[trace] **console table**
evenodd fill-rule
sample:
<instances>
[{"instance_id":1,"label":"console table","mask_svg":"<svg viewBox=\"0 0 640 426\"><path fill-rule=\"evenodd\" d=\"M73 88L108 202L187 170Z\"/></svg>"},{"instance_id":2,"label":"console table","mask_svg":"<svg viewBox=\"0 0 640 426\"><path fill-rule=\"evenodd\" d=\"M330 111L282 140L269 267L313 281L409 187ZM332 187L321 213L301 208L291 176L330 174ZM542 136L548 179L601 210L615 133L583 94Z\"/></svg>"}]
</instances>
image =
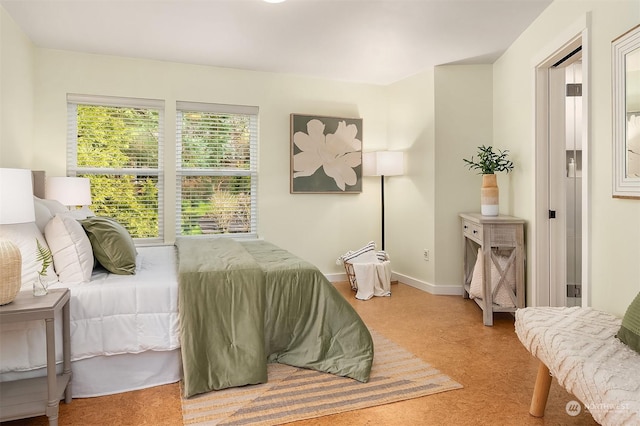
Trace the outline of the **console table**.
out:
<instances>
[{"instance_id":1,"label":"console table","mask_svg":"<svg viewBox=\"0 0 640 426\"><path fill-rule=\"evenodd\" d=\"M5 421L41 415L47 415L50 426L57 426L59 402L63 395L66 403L71 403L70 313L69 307L70 293L69 289L51 289L47 295L37 297L33 296L31 291L20 291L13 302L0 307L0 328L4 323L38 320L45 320L46 331L47 376L0 383L0 421ZM55 315L62 309L63 328L62 332L63 344L63 370L61 375L56 375L55 342Z\"/></svg>"},{"instance_id":2,"label":"console table","mask_svg":"<svg viewBox=\"0 0 640 426\"><path fill-rule=\"evenodd\" d=\"M484 216L478 213L461 213L463 246L464 250L463 265L464 286L463 293L463 298L469 298L469 293L473 271L479 249L481 248L484 260L482 281L483 299L474 299L483 311L483 323L487 326L493 326L493 312L515 312L517 308L525 307L525 288L524 284L525 270L524 219L504 215L494 216ZM494 292L501 287L508 291L514 306L510 307L497 305L493 301ZM507 264L502 268L498 265L497 250L509 252ZM507 271L511 268L515 268L515 293L507 283ZM500 275L496 288L492 290L492 263Z\"/></svg>"}]
</instances>

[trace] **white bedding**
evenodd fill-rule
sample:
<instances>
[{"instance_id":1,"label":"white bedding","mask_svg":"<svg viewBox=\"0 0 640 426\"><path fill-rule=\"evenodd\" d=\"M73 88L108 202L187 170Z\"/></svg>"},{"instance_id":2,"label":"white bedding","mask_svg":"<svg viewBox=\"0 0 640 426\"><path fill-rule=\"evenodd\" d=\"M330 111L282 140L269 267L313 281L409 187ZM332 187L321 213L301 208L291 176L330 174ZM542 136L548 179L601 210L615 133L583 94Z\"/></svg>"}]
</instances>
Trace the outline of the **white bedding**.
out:
<instances>
[{"instance_id":1,"label":"white bedding","mask_svg":"<svg viewBox=\"0 0 640 426\"><path fill-rule=\"evenodd\" d=\"M98 356L141 353L147 351L170 351L180 347L177 305L178 291L176 250L174 246L138 247L136 275L116 275L105 272L94 271L91 282L74 284L54 284L51 288L66 287L71 288L71 359L75 361ZM33 321L26 323L15 323L3 324L0 339L0 373L35 370L46 365L44 321ZM57 359L62 359L61 339L56 339ZM60 330L61 321L57 320L56 324Z\"/></svg>"}]
</instances>

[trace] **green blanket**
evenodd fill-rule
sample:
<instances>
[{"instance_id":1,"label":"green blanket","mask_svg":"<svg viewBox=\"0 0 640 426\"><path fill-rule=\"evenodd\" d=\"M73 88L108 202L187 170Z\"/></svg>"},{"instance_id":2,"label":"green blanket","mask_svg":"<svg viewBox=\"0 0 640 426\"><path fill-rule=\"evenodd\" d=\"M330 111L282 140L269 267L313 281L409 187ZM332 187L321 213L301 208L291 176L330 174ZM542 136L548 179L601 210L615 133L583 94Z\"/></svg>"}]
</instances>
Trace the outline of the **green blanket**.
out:
<instances>
[{"instance_id":1,"label":"green blanket","mask_svg":"<svg viewBox=\"0 0 640 426\"><path fill-rule=\"evenodd\" d=\"M267 242L261 241L239 241L223 238L213 239L179 239L177 243L179 258L179 309L185 397L213 390L267 382L267 362L276 362L350 377L362 382L368 381L373 357L373 344L368 330L356 312L316 267Z\"/></svg>"}]
</instances>

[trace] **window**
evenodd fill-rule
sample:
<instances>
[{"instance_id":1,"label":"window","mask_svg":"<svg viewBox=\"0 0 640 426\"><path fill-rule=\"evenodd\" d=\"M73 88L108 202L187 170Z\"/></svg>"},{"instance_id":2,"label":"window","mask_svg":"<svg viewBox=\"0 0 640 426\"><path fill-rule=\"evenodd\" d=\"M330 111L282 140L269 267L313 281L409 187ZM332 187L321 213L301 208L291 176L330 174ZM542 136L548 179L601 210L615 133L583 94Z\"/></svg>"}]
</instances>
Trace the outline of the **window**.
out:
<instances>
[{"instance_id":1,"label":"window","mask_svg":"<svg viewBox=\"0 0 640 426\"><path fill-rule=\"evenodd\" d=\"M162 159L164 101L137 99L74 95L68 95L68 140L67 167L68 175L87 177L91 180L92 203L91 208L97 215L112 217L124 225L134 238L160 242L163 238L162 219L163 179Z\"/></svg>"},{"instance_id":2,"label":"window","mask_svg":"<svg viewBox=\"0 0 640 426\"><path fill-rule=\"evenodd\" d=\"M257 166L256 168L258 107L250 107L184 102L177 102L177 118L176 205L176 235L230 234L252 236L256 235Z\"/></svg>"}]
</instances>

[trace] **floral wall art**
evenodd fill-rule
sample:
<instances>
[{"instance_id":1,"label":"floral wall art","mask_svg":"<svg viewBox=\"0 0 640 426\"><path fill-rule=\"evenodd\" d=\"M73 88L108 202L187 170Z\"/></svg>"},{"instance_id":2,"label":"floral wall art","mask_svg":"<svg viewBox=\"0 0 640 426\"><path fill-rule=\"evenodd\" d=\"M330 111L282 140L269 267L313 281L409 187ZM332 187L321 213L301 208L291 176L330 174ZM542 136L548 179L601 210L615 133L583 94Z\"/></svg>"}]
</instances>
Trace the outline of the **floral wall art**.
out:
<instances>
[{"instance_id":1,"label":"floral wall art","mask_svg":"<svg viewBox=\"0 0 640 426\"><path fill-rule=\"evenodd\" d=\"M362 118L344 118L291 114L291 193L360 193L362 189Z\"/></svg>"}]
</instances>

